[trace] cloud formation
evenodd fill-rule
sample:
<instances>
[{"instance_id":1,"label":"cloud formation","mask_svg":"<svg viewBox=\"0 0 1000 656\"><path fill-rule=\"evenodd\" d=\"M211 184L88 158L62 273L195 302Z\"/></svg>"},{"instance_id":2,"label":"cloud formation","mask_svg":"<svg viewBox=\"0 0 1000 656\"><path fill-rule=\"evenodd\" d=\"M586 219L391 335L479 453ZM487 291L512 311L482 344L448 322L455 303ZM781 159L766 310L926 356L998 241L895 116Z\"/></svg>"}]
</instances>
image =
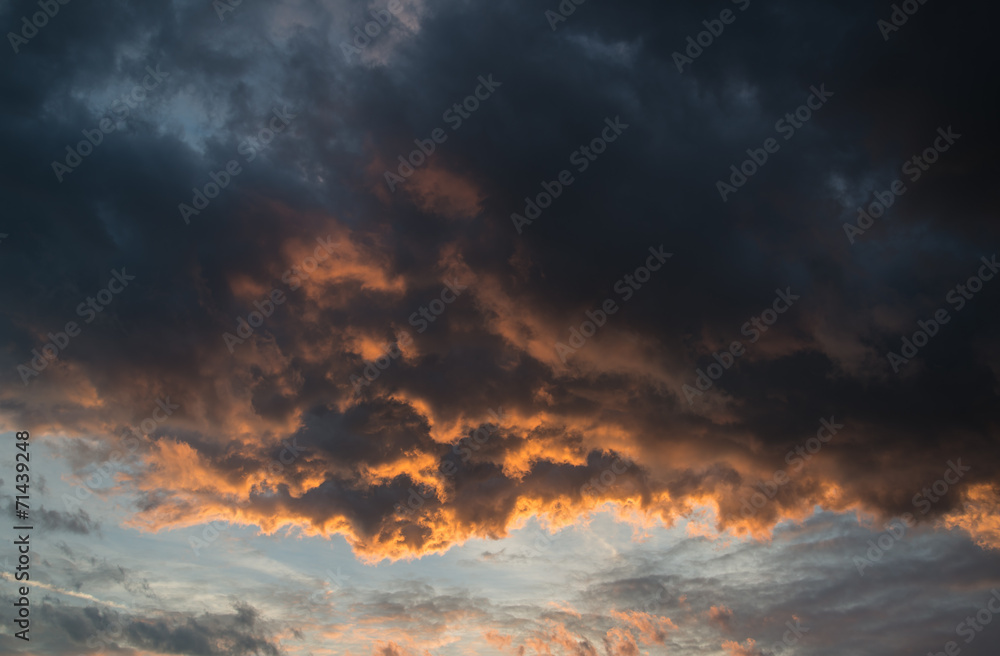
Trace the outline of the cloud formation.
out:
<instances>
[{"instance_id":1,"label":"cloud formation","mask_svg":"<svg viewBox=\"0 0 1000 656\"><path fill-rule=\"evenodd\" d=\"M926 5L887 40L877 27L887 9L860 2L729 3L737 18L678 73L675 55L721 11L693 3L583 4L555 24L539 4L401 0L399 11L357 2L241 4L222 16L204 3L155 1L138 5L115 0L92 12L71 2L16 50L0 73L0 143L12 156L0 164L11 220L0 243L4 319L0 324L0 428L43 435L58 460L100 500L122 504L116 527L160 537L213 522L289 539L344 540L360 562L389 564L443 557L469 543L505 565L529 559L521 551L476 542L505 540L537 522L548 537L609 512L640 539L679 526L693 539L773 541L783 527L829 511L874 528L910 512L924 531L960 536L988 555L1000 548L999 352L996 306L995 110L982 76L996 57L985 50L994 25L970 5ZM516 634L491 625L482 639L508 653L634 654L670 642L681 617L622 606L604 611L599 637L555 621ZM223 654L279 648L250 608L230 613L138 618L124 634L131 649L161 653ZM81 538L107 530L94 512L56 499L35 510L40 527ZM717 599L698 611L730 654L757 653L737 608ZM770 137L781 143L723 203L717 191ZM861 235L844 234L898 179L907 185ZM901 369L887 354L902 352L942 309L947 316ZM915 162L943 132L962 135L925 170ZM425 161L392 189L384 176L416 149ZM815 88L830 90L829 102L804 119L793 114ZM373 648L386 655L427 652L398 636ZM970 468L942 494L936 486L956 461ZM22 8L0 8L0 25L19 26ZM485 100L474 93L482 75L501 81ZM75 627L90 616L66 608L60 626ZM135 277L113 294L112 271ZM136 97L152 69L160 82ZM179 407L161 421L162 398Z\"/></svg>"}]
</instances>

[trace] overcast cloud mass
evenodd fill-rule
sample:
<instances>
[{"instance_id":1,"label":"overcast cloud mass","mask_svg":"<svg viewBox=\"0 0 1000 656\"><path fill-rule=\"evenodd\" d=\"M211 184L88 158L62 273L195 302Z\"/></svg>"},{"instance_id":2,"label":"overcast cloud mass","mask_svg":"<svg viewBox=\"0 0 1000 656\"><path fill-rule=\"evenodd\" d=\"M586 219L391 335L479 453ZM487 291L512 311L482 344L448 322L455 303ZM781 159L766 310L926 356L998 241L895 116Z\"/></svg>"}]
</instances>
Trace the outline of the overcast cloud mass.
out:
<instances>
[{"instance_id":1,"label":"overcast cloud mass","mask_svg":"<svg viewBox=\"0 0 1000 656\"><path fill-rule=\"evenodd\" d=\"M385 0L13 1L0 4L0 149L2 320L0 324L0 505L5 512L0 653L21 655L368 656L691 656L994 655L1000 642L1000 293L996 13L985 3L750 0L683 2ZM30 450L30 581L17 575L16 455L19 442ZM31 641L17 637L16 601L30 585Z\"/></svg>"}]
</instances>

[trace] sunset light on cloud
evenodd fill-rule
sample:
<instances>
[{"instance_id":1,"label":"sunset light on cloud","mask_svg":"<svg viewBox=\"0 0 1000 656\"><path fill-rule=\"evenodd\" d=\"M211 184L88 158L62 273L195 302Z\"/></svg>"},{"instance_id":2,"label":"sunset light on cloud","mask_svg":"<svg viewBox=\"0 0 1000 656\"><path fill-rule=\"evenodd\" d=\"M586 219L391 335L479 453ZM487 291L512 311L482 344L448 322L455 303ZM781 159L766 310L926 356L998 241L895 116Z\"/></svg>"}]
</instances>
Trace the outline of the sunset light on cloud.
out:
<instances>
[{"instance_id":1,"label":"sunset light on cloud","mask_svg":"<svg viewBox=\"0 0 1000 656\"><path fill-rule=\"evenodd\" d=\"M0 653L24 656L655 656L995 655L1000 641L1000 361L994 99L991 9L970 3L679 3L579 1L472 3L449 0L155 0L146 3L25 0L0 6L9 48L2 69L0 269L3 273L0 493L8 521L0 561Z\"/></svg>"}]
</instances>

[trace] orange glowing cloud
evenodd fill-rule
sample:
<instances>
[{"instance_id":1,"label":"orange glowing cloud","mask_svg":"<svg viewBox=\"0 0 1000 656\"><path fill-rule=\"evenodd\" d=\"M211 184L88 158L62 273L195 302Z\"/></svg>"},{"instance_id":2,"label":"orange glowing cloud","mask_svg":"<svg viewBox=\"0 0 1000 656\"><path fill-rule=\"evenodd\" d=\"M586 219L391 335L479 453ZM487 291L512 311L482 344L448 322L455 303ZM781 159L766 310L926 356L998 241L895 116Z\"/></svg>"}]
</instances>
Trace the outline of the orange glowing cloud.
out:
<instances>
[{"instance_id":1,"label":"orange glowing cloud","mask_svg":"<svg viewBox=\"0 0 1000 656\"><path fill-rule=\"evenodd\" d=\"M947 515L943 519L944 526L948 528L958 528L966 531L979 546L985 549L1000 550L1000 493L993 484L973 484L968 490L961 510Z\"/></svg>"},{"instance_id":2,"label":"orange glowing cloud","mask_svg":"<svg viewBox=\"0 0 1000 656\"><path fill-rule=\"evenodd\" d=\"M723 605L717 606L712 605L710 608L708 614L710 620L715 623L723 627L727 627L731 621L733 616L733 611L729 608Z\"/></svg>"},{"instance_id":3,"label":"orange glowing cloud","mask_svg":"<svg viewBox=\"0 0 1000 656\"><path fill-rule=\"evenodd\" d=\"M677 630L676 625L669 618L636 611L629 611L623 612L611 611L611 616L638 631L640 638L644 644L664 644L667 636L667 630Z\"/></svg>"},{"instance_id":4,"label":"orange glowing cloud","mask_svg":"<svg viewBox=\"0 0 1000 656\"><path fill-rule=\"evenodd\" d=\"M760 656L760 651L756 648L756 644L754 640L748 638L743 644L733 641L727 641L722 643L722 648L728 652L729 656Z\"/></svg>"},{"instance_id":5,"label":"orange glowing cloud","mask_svg":"<svg viewBox=\"0 0 1000 656\"><path fill-rule=\"evenodd\" d=\"M484 193L468 180L441 167L427 166L416 171L408 183L407 191L422 211L451 219L473 219L481 212Z\"/></svg>"}]
</instances>

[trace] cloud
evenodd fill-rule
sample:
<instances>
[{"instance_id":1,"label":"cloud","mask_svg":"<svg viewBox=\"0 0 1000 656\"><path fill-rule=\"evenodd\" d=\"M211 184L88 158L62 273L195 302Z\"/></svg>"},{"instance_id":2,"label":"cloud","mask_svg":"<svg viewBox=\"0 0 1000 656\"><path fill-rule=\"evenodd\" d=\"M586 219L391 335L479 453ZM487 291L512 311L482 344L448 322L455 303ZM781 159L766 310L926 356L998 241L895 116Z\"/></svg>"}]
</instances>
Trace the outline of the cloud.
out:
<instances>
[{"instance_id":1,"label":"cloud","mask_svg":"<svg viewBox=\"0 0 1000 656\"><path fill-rule=\"evenodd\" d=\"M37 526L47 531L58 531L84 535L94 532L99 534L100 528L100 523L92 519L85 509L79 508L72 512L68 512L46 509L43 504L36 509L29 509L30 518L32 525ZM5 510L9 516L14 516L15 506L13 497L6 497L11 499ZM1 498L8 495L0 495Z\"/></svg>"},{"instance_id":2,"label":"cloud","mask_svg":"<svg viewBox=\"0 0 1000 656\"><path fill-rule=\"evenodd\" d=\"M761 651L756 648L756 642L752 639L748 638L743 644L733 641L727 641L722 643L722 648L731 656L761 656Z\"/></svg>"},{"instance_id":3,"label":"cloud","mask_svg":"<svg viewBox=\"0 0 1000 656\"><path fill-rule=\"evenodd\" d=\"M1000 494L994 486L987 484L979 484L970 488L967 494L961 512L957 509L943 518L944 525L949 528L958 528L967 532L977 544L985 549L1000 549Z\"/></svg>"},{"instance_id":4,"label":"cloud","mask_svg":"<svg viewBox=\"0 0 1000 656\"><path fill-rule=\"evenodd\" d=\"M678 628L669 618L652 615L648 613L632 611L622 612L612 611L611 617L615 618L638 631L641 641L645 644L664 644L667 636L667 630Z\"/></svg>"},{"instance_id":5,"label":"cloud","mask_svg":"<svg viewBox=\"0 0 1000 656\"><path fill-rule=\"evenodd\" d=\"M640 653L638 645L632 634L620 628L615 628L608 631L604 639L605 650L608 656L636 656Z\"/></svg>"},{"instance_id":6,"label":"cloud","mask_svg":"<svg viewBox=\"0 0 1000 656\"><path fill-rule=\"evenodd\" d=\"M727 628L732 620L733 616L733 611L729 608L725 606L712 606L709 610L709 619L715 622L723 628Z\"/></svg>"},{"instance_id":7,"label":"cloud","mask_svg":"<svg viewBox=\"0 0 1000 656\"><path fill-rule=\"evenodd\" d=\"M255 608L246 604L236 603L232 613L212 613L194 614L165 612L153 614L111 612L96 606L77 607L43 602L35 610L40 621L52 629L39 637L40 648L47 653L76 653L82 649L105 649L117 652L136 650L162 654L189 654L199 656L234 656L238 654L257 653L269 656L280 656L284 653L272 636L272 629ZM14 640L7 636L6 642Z\"/></svg>"},{"instance_id":8,"label":"cloud","mask_svg":"<svg viewBox=\"0 0 1000 656\"><path fill-rule=\"evenodd\" d=\"M27 128L2 133L10 149L28 152L31 164L4 169L15 189L47 189L49 161L111 105L106 88L128 85L154 52L114 60L92 43L124 43L138 33L158 35L170 83L128 117L129 132L115 133L59 187L66 194L32 205L41 192L18 196L14 209L34 221L18 229L22 246L1 267L39 269L39 281L4 291L9 317L3 354L10 372L68 320L115 266L135 271L136 280L27 388L1 392L10 427L38 418L38 430L103 441L145 418L159 396L172 394L184 413L158 428L140 466L122 474L123 490L142 497L130 526L159 530L215 520L346 538L361 558L398 559L443 552L474 537L501 537L532 515L565 526L610 502L625 516L669 525L698 508L710 507L715 525L701 530L764 538L783 520L802 520L817 506L842 512L900 513L938 463L978 448L985 460L966 487L933 511L947 514L978 485L995 485L986 429L996 404L943 383L956 377L987 390L992 374L978 356L996 332L967 313L907 377L890 376L878 357L928 305L979 260L970 251L992 228L969 216L935 228L963 247L927 252L932 261L901 287L853 273L875 264L855 257L836 230L799 217L854 212L800 190L776 197L764 173L746 185L735 204L705 204L693 189L705 188L813 85L826 81L836 96L767 166L790 189L814 190L833 175L857 191L934 132L947 92L927 94L904 134L886 104L863 116L850 111L854 98L883 89L877 72L860 66L850 40L823 35L842 73L819 61L810 75L779 71L787 56L762 23L754 38L770 44L746 60L749 33L728 32L696 77L663 77L676 39L652 34L650 25L698 24L690 8L641 7L664 20L593 7L579 11L565 37L507 4L485 7L479 23L497 28L477 34L446 74L435 72L467 22L455 6L413 5L369 52L366 67L323 55L347 37L333 8L241 9L239 29L226 32L186 6L134 9L118 3L107 8L135 19L124 34L94 22L53 21L46 34L95 55L87 67L60 66L70 54L54 42L33 49L6 78L24 99L5 106L46 108ZM441 109L463 95L487 62L505 84L392 198L372 191L372 172L441 121ZM632 126L561 194L523 237L508 221L542 180L553 179L607 116ZM741 325L770 305L776 287L803 297L693 406L681 390L741 333ZM743 505L814 431L819 418L833 415L851 426L750 518ZM245 169L191 226L175 215L192 187L235 156ZM511 418L453 477L441 473L449 452L498 406ZM817 11L838 35L871 31L850 7L828 4L821 9L782 7L791 25L811 25ZM608 297L621 307L564 363L555 350ZM412 321L453 275L475 282L422 333ZM273 289L286 297L232 354L223 342ZM405 333L414 338L387 370L357 395L351 380ZM296 111L288 129L248 160L247 142L285 102ZM639 289L618 287L660 243L676 256ZM547 36L500 67L493 56L507 29ZM581 490L618 456L637 463L618 485ZM279 469L271 465L289 438L308 443L308 453ZM905 231L925 220L926 211L900 201L896 226ZM259 60L238 44L238 30L270 43ZM305 272L317 242L331 237L331 260ZM433 491L418 512L399 517L412 489ZM912 269L912 258L902 256L879 265L889 278ZM971 139L949 156L973 162L981 148ZM920 207L941 208L939 191L928 183ZM753 206L770 217L756 224L732 208ZM671 130L661 116L683 118L690 130ZM969 135L987 118L981 113L965 118ZM629 57L597 56L627 42ZM34 303L43 284L56 290L47 303ZM960 99L968 95L953 81L940 83ZM893 461L891 478L875 473ZM855 306L879 309L868 319ZM988 530L975 539L995 546Z\"/></svg>"},{"instance_id":9,"label":"cloud","mask_svg":"<svg viewBox=\"0 0 1000 656\"><path fill-rule=\"evenodd\" d=\"M223 21L201 2L104 3L97 13L69 3L0 72L0 145L19 156L0 163L10 222L4 226L0 321L0 430L32 429L70 476L108 472L96 494L124 512L99 523L96 511L35 509L40 525L75 539L103 540L111 522L149 537L221 520L268 536L341 538L365 564L430 559L476 540L504 540L533 521L548 531L587 526L604 511L634 531L635 543L676 525L714 549L753 539L767 545L829 513L875 524L914 510L913 498L939 479L947 461L963 457L974 469L931 507L919 530L964 539L987 557L999 547L997 283L988 284L958 312L946 296L980 270L998 239L992 169L995 111L981 84L992 26L960 5L928 7L887 44L875 28L880 12L863 1L753 4L682 74L672 56L708 17L699 3L586 3L554 31L537 4L409 1L355 57L343 52L379 8L362 3L243 3ZM572 623L489 634L518 650L530 634L539 649L626 654L669 640L688 612L672 593L659 614L624 604L589 633ZM193 614L136 619L127 648L210 653L277 645L268 634L242 630L238 614ZM394 192L386 190L383 172L442 122L442 112L469 94L469 83L490 70L504 84ZM965 136L852 246L842 230L949 124ZM836 94L727 201L715 189L816 85ZM767 642L739 597L709 598L686 588L687 603L714 630ZM952 318L897 376L885 356L942 307ZM109 115L116 127L59 182L53 171ZM234 161L242 168L187 224L179 213ZM142 82L150 65L170 76L125 116L116 102ZM532 563L524 549L474 545L483 566ZM780 288L802 297L773 323L756 330ZM116 269L136 276L107 306L96 300ZM630 127L599 154L593 140L616 117ZM650 595L661 581L630 570L622 588ZM38 354L72 323L81 329L52 360ZM548 205L538 197L565 169L575 178ZM169 397L181 410L147 429L158 400ZM521 235L510 220L531 201L541 210ZM817 450L820 419L846 426ZM359 608L385 621L395 608L386 600ZM440 294L452 279L469 287L445 306ZM276 135L268 125L285 107L296 116ZM661 247L673 257L654 272L648 249ZM555 346L594 330L564 359ZM65 612L65 626L93 623L85 612ZM411 649L405 635L391 635L382 649ZM76 583L91 586L101 567L78 572ZM120 574L135 595L157 589ZM130 426L140 433L135 451L123 456ZM684 385L712 384L689 402ZM6 5L0 13L14 27L22 15ZM746 352L723 367L736 339Z\"/></svg>"}]
</instances>

